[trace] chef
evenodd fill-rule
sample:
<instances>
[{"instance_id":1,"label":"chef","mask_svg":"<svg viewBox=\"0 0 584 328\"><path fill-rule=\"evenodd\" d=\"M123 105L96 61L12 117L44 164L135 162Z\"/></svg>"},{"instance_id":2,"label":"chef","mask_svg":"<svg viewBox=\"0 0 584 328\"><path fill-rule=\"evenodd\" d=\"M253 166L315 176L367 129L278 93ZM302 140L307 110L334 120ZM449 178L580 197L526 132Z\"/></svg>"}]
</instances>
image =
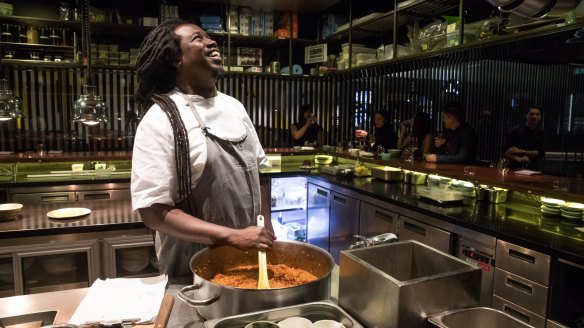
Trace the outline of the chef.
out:
<instances>
[{"instance_id":1,"label":"chef","mask_svg":"<svg viewBox=\"0 0 584 328\"><path fill-rule=\"evenodd\" d=\"M149 33L141 45L137 60L138 87L135 101L147 110L137 129L133 151L131 186L133 209L138 211L145 225L156 231L155 246L161 272L173 277L192 277L189 261L193 254L209 245L230 245L240 249L268 250L275 239L270 220L266 220L266 228L256 227L257 214L267 214L267 202L263 202L258 169L268 163L252 123L243 105L235 99L218 91L216 87L217 80L223 72L221 55L217 45L199 26L175 19L164 22Z\"/></svg>"}]
</instances>

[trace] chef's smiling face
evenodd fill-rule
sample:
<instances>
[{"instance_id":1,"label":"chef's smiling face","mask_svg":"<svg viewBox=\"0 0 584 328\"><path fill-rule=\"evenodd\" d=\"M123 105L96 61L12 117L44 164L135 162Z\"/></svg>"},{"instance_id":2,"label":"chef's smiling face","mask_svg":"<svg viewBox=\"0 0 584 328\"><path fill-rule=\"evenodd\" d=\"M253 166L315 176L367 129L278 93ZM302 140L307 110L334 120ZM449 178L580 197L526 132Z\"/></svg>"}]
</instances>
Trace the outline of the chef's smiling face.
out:
<instances>
[{"instance_id":1,"label":"chef's smiling face","mask_svg":"<svg viewBox=\"0 0 584 328\"><path fill-rule=\"evenodd\" d=\"M208 72L214 75L223 71L221 55L216 42L209 37L207 33L198 26L193 24L184 24L178 26L175 30L175 34L180 38L181 56L179 64L179 68L185 68L198 75Z\"/></svg>"}]
</instances>

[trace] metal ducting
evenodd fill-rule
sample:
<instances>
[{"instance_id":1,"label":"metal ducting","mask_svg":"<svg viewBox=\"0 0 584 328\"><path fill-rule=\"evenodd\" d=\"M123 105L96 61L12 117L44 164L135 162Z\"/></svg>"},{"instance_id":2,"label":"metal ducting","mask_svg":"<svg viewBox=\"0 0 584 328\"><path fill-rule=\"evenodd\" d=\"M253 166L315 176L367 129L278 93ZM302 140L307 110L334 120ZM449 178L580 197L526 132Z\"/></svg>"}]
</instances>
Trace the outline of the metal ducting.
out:
<instances>
[{"instance_id":1,"label":"metal ducting","mask_svg":"<svg viewBox=\"0 0 584 328\"><path fill-rule=\"evenodd\" d=\"M541 18L545 16L558 16L563 15L577 7L582 0L486 0L490 3L495 5L494 2L497 2L496 6L503 12L510 12L524 17L535 18Z\"/></svg>"}]
</instances>

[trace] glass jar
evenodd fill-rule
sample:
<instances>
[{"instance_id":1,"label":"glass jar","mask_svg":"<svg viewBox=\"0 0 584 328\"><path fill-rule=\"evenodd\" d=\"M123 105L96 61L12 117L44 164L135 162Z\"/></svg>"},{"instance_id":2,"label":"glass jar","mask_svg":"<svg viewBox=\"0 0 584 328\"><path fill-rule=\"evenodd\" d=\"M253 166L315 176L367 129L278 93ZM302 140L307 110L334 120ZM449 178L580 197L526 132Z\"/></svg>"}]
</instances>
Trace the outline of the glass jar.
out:
<instances>
[{"instance_id":1,"label":"glass jar","mask_svg":"<svg viewBox=\"0 0 584 328\"><path fill-rule=\"evenodd\" d=\"M50 44L49 36L49 32L47 28L40 28L39 31L39 43L47 45Z\"/></svg>"},{"instance_id":2,"label":"glass jar","mask_svg":"<svg viewBox=\"0 0 584 328\"><path fill-rule=\"evenodd\" d=\"M55 45L56 46L60 45L60 36L58 33L58 29L53 28L49 36L50 42L51 45Z\"/></svg>"},{"instance_id":3,"label":"glass jar","mask_svg":"<svg viewBox=\"0 0 584 328\"><path fill-rule=\"evenodd\" d=\"M23 43L28 43L27 31L25 26L17 25L16 26L16 35L17 39L16 42Z\"/></svg>"},{"instance_id":4,"label":"glass jar","mask_svg":"<svg viewBox=\"0 0 584 328\"><path fill-rule=\"evenodd\" d=\"M28 43L31 44L38 44L39 42L39 37L37 28L33 26L28 26L27 30L26 31L26 38Z\"/></svg>"},{"instance_id":5,"label":"glass jar","mask_svg":"<svg viewBox=\"0 0 584 328\"><path fill-rule=\"evenodd\" d=\"M60 3L59 10L59 19L62 20L66 21L70 20L70 14L69 3L68 3L64 1Z\"/></svg>"},{"instance_id":6,"label":"glass jar","mask_svg":"<svg viewBox=\"0 0 584 328\"><path fill-rule=\"evenodd\" d=\"M4 24L1 25L0 38L1 41L4 42L13 42L13 25L4 23Z\"/></svg>"}]
</instances>

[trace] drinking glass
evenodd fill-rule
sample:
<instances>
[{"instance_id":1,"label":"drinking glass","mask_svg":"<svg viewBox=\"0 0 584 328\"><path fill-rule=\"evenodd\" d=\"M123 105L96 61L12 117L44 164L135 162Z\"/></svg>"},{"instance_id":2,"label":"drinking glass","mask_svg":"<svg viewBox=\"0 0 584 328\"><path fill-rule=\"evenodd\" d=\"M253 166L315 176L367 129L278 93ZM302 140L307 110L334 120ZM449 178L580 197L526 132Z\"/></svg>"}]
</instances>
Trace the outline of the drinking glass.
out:
<instances>
[{"instance_id":1,"label":"drinking glass","mask_svg":"<svg viewBox=\"0 0 584 328\"><path fill-rule=\"evenodd\" d=\"M377 154L380 158L385 152L385 147L383 145L379 145L377 148Z\"/></svg>"},{"instance_id":2,"label":"drinking glass","mask_svg":"<svg viewBox=\"0 0 584 328\"><path fill-rule=\"evenodd\" d=\"M369 138L369 142L371 151L373 151L373 147L376 141L376 139L374 135L370 135Z\"/></svg>"},{"instance_id":3,"label":"drinking glass","mask_svg":"<svg viewBox=\"0 0 584 328\"><path fill-rule=\"evenodd\" d=\"M498 161L497 165L497 169L499 174L502 175L506 175L509 169L509 162L506 158L502 158Z\"/></svg>"},{"instance_id":4,"label":"drinking glass","mask_svg":"<svg viewBox=\"0 0 584 328\"><path fill-rule=\"evenodd\" d=\"M473 166L465 166L464 169L464 175L470 178L473 178L476 174L476 168Z\"/></svg>"}]
</instances>

